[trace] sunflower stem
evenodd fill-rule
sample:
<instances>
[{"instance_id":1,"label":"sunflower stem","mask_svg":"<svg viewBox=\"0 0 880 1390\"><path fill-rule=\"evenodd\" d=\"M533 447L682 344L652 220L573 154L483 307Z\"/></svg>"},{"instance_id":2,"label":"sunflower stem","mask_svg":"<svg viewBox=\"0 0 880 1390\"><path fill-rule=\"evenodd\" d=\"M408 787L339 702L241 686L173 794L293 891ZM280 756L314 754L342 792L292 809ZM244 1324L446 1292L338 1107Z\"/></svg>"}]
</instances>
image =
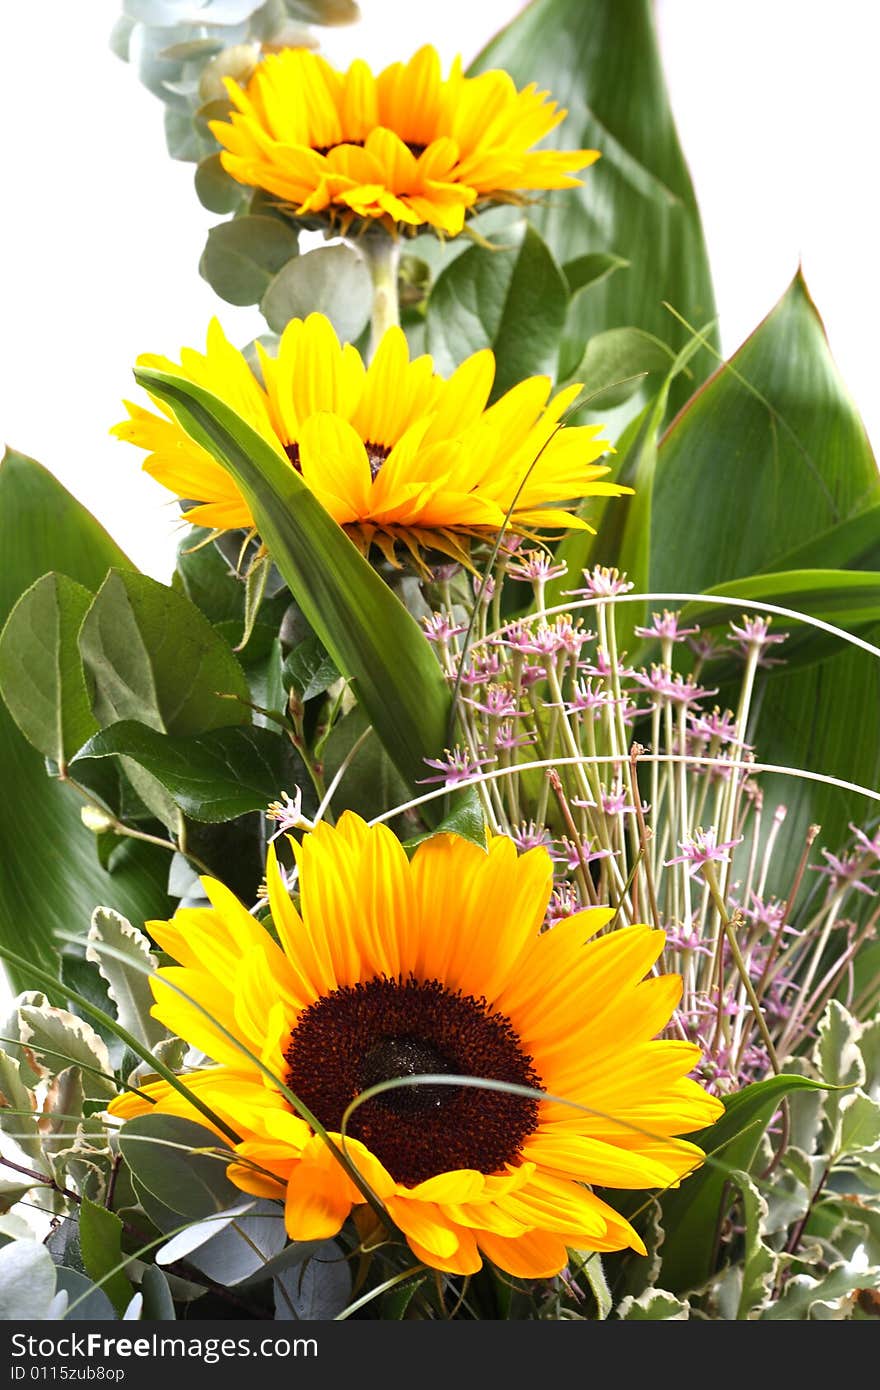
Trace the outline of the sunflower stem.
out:
<instances>
[{"instance_id":1,"label":"sunflower stem","mask_svg":"<svg viewBox=\"0 0 880 1390\"><path fill-rule=\"evenodd\" d=\"M400 325L398 285L398 270L400 254L400 241L382 229L374 228L358 242L370 273L373 290L369 355L370 359L374 358L384 335L389 328Z\"/></svg>"}]
</instances>

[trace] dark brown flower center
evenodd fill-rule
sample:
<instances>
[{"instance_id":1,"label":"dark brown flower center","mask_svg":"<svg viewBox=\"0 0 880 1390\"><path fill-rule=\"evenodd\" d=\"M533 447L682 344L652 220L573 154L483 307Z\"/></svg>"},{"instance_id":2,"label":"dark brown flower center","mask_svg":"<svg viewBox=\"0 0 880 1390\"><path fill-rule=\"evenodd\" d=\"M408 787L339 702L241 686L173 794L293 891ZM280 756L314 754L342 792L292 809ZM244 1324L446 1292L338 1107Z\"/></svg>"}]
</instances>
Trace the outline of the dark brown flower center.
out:
<instances>
[{"instance_id":1,"label":"dark brown flower center","mask_svg":"<svg viewBox=\"0 0 880 1390\"><path fill-rule=\"evenodd\" d=\"M451 991L435 979L427 982L376 977L368 982L338 989L318 1000L300 1015L286 1053L288 1085L329 1131L340 1131L345 1111L359 1093L383 1081L422 1075L459 1075L539 1088L541 1082L508 1017L491 1009L486 1000ZM364 1102L351 1115L346 1133L362 1141L399 1182L412 1186L442 1172L465 1168L490 1174L515 1161L525 1140L539 1121L537 1099L483 1088L433 1082L396 1087Z\"/></svg>"}]
</instances>

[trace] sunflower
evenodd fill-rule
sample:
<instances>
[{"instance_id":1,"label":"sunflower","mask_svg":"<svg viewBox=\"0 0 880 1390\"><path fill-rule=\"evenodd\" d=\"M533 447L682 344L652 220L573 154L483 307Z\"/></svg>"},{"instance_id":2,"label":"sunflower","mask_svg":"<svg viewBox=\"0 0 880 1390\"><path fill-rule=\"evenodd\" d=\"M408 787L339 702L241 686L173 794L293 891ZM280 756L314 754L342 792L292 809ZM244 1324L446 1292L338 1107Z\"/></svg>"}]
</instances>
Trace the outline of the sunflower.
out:
<instances>
[{"instance_id":1,"label":"sunflower","mask_svg":"<svg viewBox=\"0 0 880 1390\"><path fill-rule=\"evenodd\" d=\"M374 541L393 564L398 542L407 548L418 564L421 549L436 549L466 564L470 539L496 535L512 503L511 533L532 536L534 527L593 529L564 505L589 495L618 495L631 489L598 480L610 470L593 462L610 448L597 425L559 429L560 418L582 389L573 384L551 397L551 381L544 376L525 379L486 409L495 373L495 357L489 349L472 354L446 381L434 374L429 355L410 361L406 337L398 327L387 330L368 368L353 345L341 346L329 320L317 313L287 324L274 359L258 345L263 385L213 320L204 354L185 348L179 366L163 357L143 355L137 363L183 376L224 400L300 473L305 483L364 553ZM198 503L185 513L188 521L221 530L255 526L251 513L229 473L178 425L169 407L157 402L161 415L126 401L130 417L111 432L150 451L143 467L180 497Z\"/></svg>"},{"instance_id":2,"label":"sunflower","mask_svg":"<svg viewBox=\"0 0 880 1390\"><path fill-rule=\"evenodd\" d=\"M514 1276L549 1277L564 1268L568 1250L645 1249L637 1232L590 1187L639 1188L675 1185L705 1157L693 1143L674 1137L713 1122L723 1107L687 1076L701 1054L688 1042L655 1039L679 1000L681 978L666 974L644 979L664 947L664 934L639 924L596 937L614 914L593 908L540 932L552 885L552 861L542 847L519 856L510 839L491 838L488 851L450 834L423 841L410 860L392 833L346 812L335 828L322 824L295 846L301 899L296 911L271 850L266 877L276 940L219 882L204 881L212 908L180 910L171 923L150 923L156 941L179 963L152 976L156 1017L219 1064L187 1075L186 1082L240 1138L228 1176L247 1193L285 1199L286 1229L295 1241L333 1237L364 1197L328 1146L249 1057L260 1058L341 1146L345 1110L364 1089L391 1078L430 1076L433 1081L391 1088L359 1105L346 1126L347 1155L421 1262L460 1275L477 1271L484 1256ZM194 1116L185 1099L165 1082L115 1099L110 1110L123 1119L151 1109ZM528 1089L525 1093L438 1082L442 1075L480 1078Z\"/></svg>"},{"instance_id":3,"label":"sunflower","mask_svg":"<svg viewBox=\"0 0 880 1390\"><path fill-rule=\"evenodd\" d=\"M406 63L394 63L375 76L363 60L355 60L345 73L334 69L321 55L297 47L267 55L244 88L230 78L225 81L234 109L229 121L210 121L211 130L223 147L222 166L239 182L266 190L301 215L326 218L344 232L357 220L394 227L429 225L450 236L461 232L466 213L486 201L522 201L521 192L578 186L572 173L599 158L595 150L532 150L567 114L533 84L518 92L509 74L497 70L466 79L458 59L444 80L435 48L425 45Z\"/></svg>"}]
</instances>

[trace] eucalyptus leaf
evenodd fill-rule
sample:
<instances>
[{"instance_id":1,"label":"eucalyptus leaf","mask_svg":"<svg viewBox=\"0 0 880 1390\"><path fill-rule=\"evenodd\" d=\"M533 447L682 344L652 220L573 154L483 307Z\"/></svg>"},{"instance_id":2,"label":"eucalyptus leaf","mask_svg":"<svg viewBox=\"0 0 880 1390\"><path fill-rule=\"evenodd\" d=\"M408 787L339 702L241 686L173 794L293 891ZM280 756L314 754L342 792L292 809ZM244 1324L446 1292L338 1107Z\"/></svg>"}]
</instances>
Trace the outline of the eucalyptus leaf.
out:
<instances>
[{"instance_id":1,"label":"eucalyptus leaf","mask_svg":"<svg viewBox=\"0 0 880 1390\"><path fill-rule=\"evenodd\" d=\"M202 205L210 211L220 214L233 213L240 205L244 196L242 187L224 170L219 152L205 156L199 163L194 174L195 191Z\"/></svg>"},{"instance_id":2,"label":"eucalyptus leaf","mask_svg":"<svg viewBox=\"0 0 880 1390\"><path fill-rule=\"evenodd\" d=\"M221 298L232 304L247 305L259 303L278 272L298 255L298 237L296 231L278 218L260 215L245 215L220 224L211 229L199 265L200 273Z\"/></svg>"},{"instance_id":3,"label":"eucalyptus leaf","mask_svg":"<svg viewBox=\"0 0 880 1390\"><path fill-rule=\"evenodd\" d=\"M291 319L307 317L312 312L322 313L329 319L342 343L358 340L369 320L372 302L372 288L370 274L363 257L350 246L340 244L312 250L286 263L267 286L261 300L261 309L270 327L280 334Z\"/></svg>"},{"instance_id":4,"label":"eucalyptus leaf","mask_svg":"<svg viewBox=\"0 0 880 1390\"><path fill-rule=\"evenodd\" d=\"M326 1320L334 1318L345 1309L351 1297L352 1277L350 1266L340 1246L335 1241L329 1240L320 1244L305 1261L275 1277L275 1320Z\"/></svg>"},{"instance_id":5,"label":"eucalyptus leaf","mask_svg":"<svg viewBox=\"0 0 880 1390\"><path fill-rule=\"evenodd\" d=\"M158 1321L173 1321L176 1316L173 1300L167 1279L162 1271L154 1265L150 1265L144 1270L141 1286L144 1301L142 1315L143 1320Z\"/></svg>"},{"instance_id":6,"label":"eucalyptus leaf","mask_svg":"<svg viewBox=\"0 0 880 1390\"><path fill-rule=\"evenodd\" d=\"M131 1119L119 1133L119 1148L135 1178L161 1203L186 1218L196 1219L222 1212L240 1200L240 1193L227 1178L223 1159L213 1155L224 1148L217 1135L192 1121L178 1116L162 1114L149 1114Z\"/></svg>"},{"instance_id":7,"label":"eucalyptus leaf","mask_svg":"<svg viewBox=\"0 0 880 1390\"><path fill-rule=\"evenodd\" d=\"M15 1240L0 1248L0 1321L34 1321L48 1319L56 1288L56 1276L55 1267L47 1249L36 1241Z\"/></svg>"}]
</instances>

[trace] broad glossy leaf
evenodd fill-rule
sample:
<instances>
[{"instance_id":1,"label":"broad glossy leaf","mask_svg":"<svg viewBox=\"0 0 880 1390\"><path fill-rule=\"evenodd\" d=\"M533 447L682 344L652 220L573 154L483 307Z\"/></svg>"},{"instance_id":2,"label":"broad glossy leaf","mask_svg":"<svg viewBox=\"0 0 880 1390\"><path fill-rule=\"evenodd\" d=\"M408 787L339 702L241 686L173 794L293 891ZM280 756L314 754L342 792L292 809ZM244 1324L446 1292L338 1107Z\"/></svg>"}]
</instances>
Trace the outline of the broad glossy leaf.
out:
<instances>
[{"instance_id":1,"label":"broad glossy leaf","mask_svg":"<svg viewBox=\"0 0 880 1390\"><path fill-rule=\"evenodd\" d=\"M590 412L616 407L637 392L651 374L667 373L675 356L671 349L659 339L641 329L629 327L608 330L590 338L581 360L565 373L583 384L590 397Z\"/></svg>"},{"instance_id":2,"label":"broad glossy leaf","mask_svg":"<svg viewBox=\"0 0 880 1390\"><path fill-rule=\"evenodd\" d=\"M770 568L782 571L804 567L843 568L863 570L880 570L880 501L875 501L862 511L840 522L777 558Z\"/></svg>"},{"instance_id":3,"label":"broad glossy leaf","mask_svg":"<svg viewBox=\"0 0 880 1390\"><path fill-rule=\"evenodd\" d=\"M83 828L80 817L81 800L72 790L46 778L42 757L27 744L4 707L0 706L0 755L4 793L0 801L0 942L50 969L58 965L54 934L80 930L97 902L106 902L139 924L147 917L166 917L169 904L165 888L169 859L163 850L133 843L117 873L110 875L100 867L91 834ZM124 555L90 514L38 463L9 450L0 465L0 621L4 621L20 594L53 568L93 590L99 586L109 567L129 565ZM15 967L7 967L15 990L32 984ZM45 872L49 828L55 850L51 874Z\"/></svg>"},{"instance_id":4,"label":"broad glossy leaf","mask_svg":"<svg viewBox=\"0 0 880 1390\"><path fill-rule=\"evenodd\" d=\"M183 736L248 722L248 688L243 671L228 645L194 605L180 593L146 576L113 570L102 585L81 627L79 644L92 689L92 706L102 728L119 720L134 719L170 733Z\"/></svg>"},{"instance_id":5,"label":"broad glossy leaf","mask_svg":"<svg viewBox=\"0 0 880 1390\"><path fill-rule=\"evenodd\" d=\"M270 446L220 400L193 384L157 371L138 371L139 383L171 405L186 431L224 463L248 501L265 544L307 619L342 674L353 681L355 693L401 774L413 788L424 774L424 757L437 755L445 745L450 696L435 656L415 621L312 494L293 469L286 466Z\"/></svg>"},{"instance_id":6,"label":"broad glossy leaf","mask_svg":"<svg viewBox=\"0 0 880 1390\"><path fill-rule=\"evenodd\" d=\"M575 327L582 342L606 329L635 324L678 349L687 335L662 304L668 300L691 324L703 324L714 316L714 299L698 211L689 174L679 145L665 87L649 0L534 0L478 56L472 72L504 67L521 87L533 82L550 92L570 114L544 142L545 147L599 149L602 159L585 173L582 187L542 195L528 214L560 263L591 253L613 253L630 261L629 267L578 297ZM687 397L685 383L676 382L670 395L673 408ZM697 363L699 377L710 368L707 353Z\"/></svg>"},{"instance_id":7,"label":"broad glossy leaf","mask_svg":"<svg viewBox=\"0 0 880 1390\"><path fill-rule=\"evenodd\" d=\"M198 821L220 823L249 812L264 810L287 786L308 780L305 771L293 747L279 732L259 727L245 726L215 730L197 737L174 738L130 719L114 724L93 737L80 753L86 759L120 755L137 763L160 782L185 814Z\"/></svg>"},{"instance_id":8,"label":"broad glossy leaf","mask_svg":"<svg viewBox=\"0 0 880 1390\"><path fill-rule=\"evenodd\" d=\"M40 753L62 766L97 728L90 706L76 634L94 597L89 590L62 574L50 573L41 578L19 599L0 635L0 691L21 732Z\"/></svg>"},{"instance_id":9,"label":"broad glossy leaf","mask_svg":"<svg viewBox=\"0 0 880 1390\"><path fill-rule=\"evenodd\" d=\"M427 309L427 347L440 374L449 375L468 355L487 347L495 351L496 365L493 400L527 376L544 374L557 378L560 335L565 321L569 295L565 277L544 242L532 226L522 223L505 230L495 250L475 245L444 269L432 290Z\"/></svg>"},{"instance_id":10,"label":"broad glossy leaf","mask_svg":"<svg viewBox=\"0 0 880 1390\"><path fill-rule=\"evenodd\" d=\"M674 1293L683 1293L702 1284L711 1274L716 1228L729 1173L736 1169L748 1171L758 1149L762 1135L783 1098L799 1090L822 1090L822 1084L800 1075L784 1073L750 1085L724 1100L725 1113L715 1124L690 1137L712 1158L676 1189L668 1192L662 1197L663 1221L666 1237L661 1250L662 1260L660 1283Z\"/></svg>"},{"instance_id":11,"label":"broad glossy leaf","mask_svg":"<svg viewBox=\"0 0 880 1390\"><path fill-rule=\"evenodd\" d=\"M286 689L294 689L304 702L326 692L339 678L339 672L318 639L313 634L295 646L283 664L282 677Z\"/></svg>"},{"instance_id":12,"label":"broad glossy leaf","mask_svg":"<svg viewBox=\"0 0 880 1390\"><path fill-rule=\"evenodd\" d=\"M790 565L795 546L802 565L811 563L811 537L822 547L832 529L855 518L864 544L863 514L880 502L880 478L862 423L832 361L820 319L799 274L783 298L738 353L707 382L672 424L661 444L652 499L650 586L655 591L698 592L776 567L777 560ZM761 761L811 769L872 787L880 771L880 662L864 652L846 652L803 672L775 668L759 681L760 720L754 732ZM779 778L765 782L765 795L787 804L786 843L791 849L777 860L781 880L772 890L786 892L808 823L821 823L824 843L836 848L851 820L862 820L870 809L864 799L818 784ZM848 627L845 611L838 613L839 626Z\"/></svg>"}]
</instances>

